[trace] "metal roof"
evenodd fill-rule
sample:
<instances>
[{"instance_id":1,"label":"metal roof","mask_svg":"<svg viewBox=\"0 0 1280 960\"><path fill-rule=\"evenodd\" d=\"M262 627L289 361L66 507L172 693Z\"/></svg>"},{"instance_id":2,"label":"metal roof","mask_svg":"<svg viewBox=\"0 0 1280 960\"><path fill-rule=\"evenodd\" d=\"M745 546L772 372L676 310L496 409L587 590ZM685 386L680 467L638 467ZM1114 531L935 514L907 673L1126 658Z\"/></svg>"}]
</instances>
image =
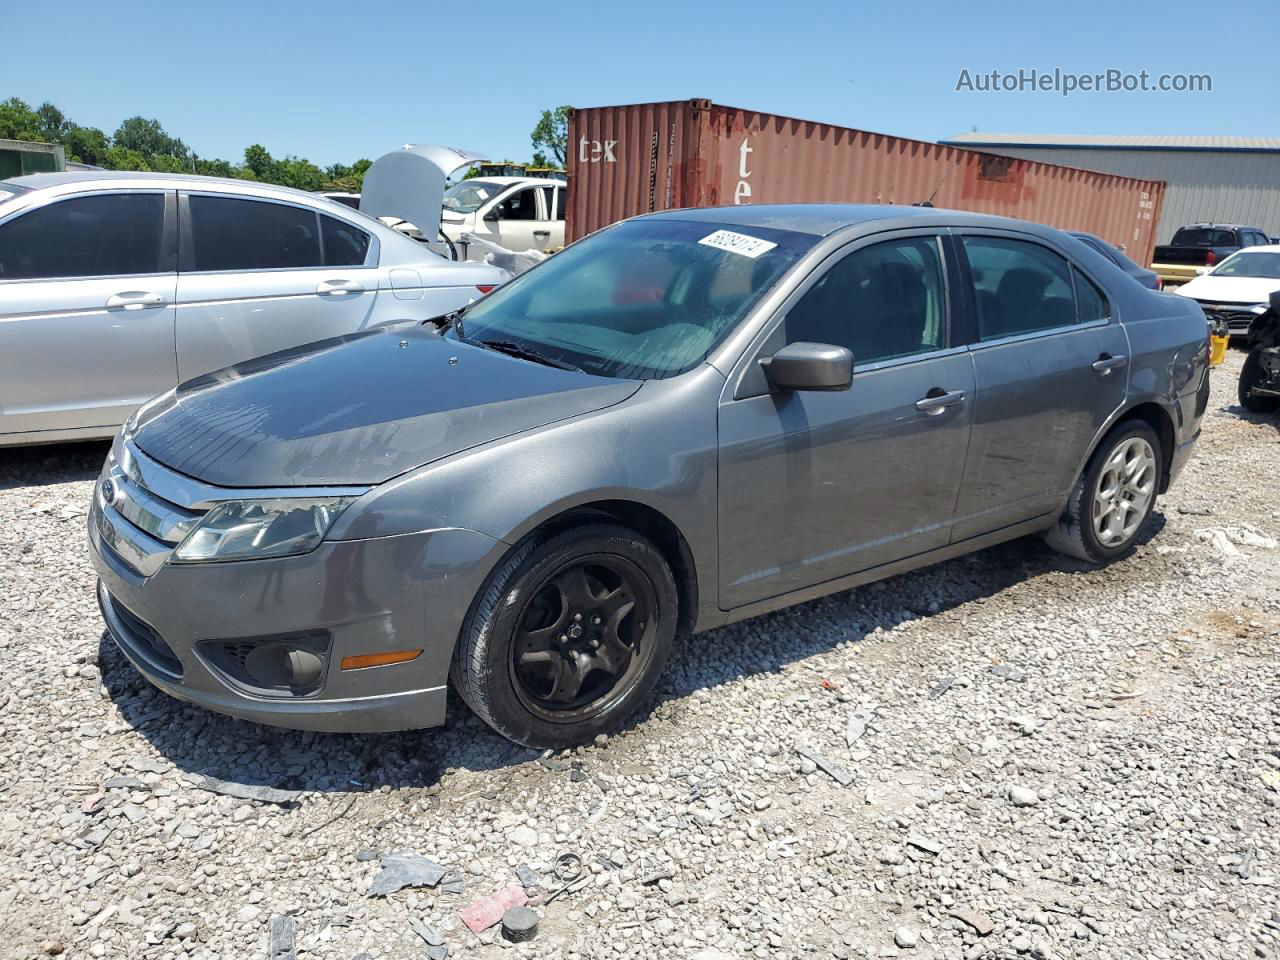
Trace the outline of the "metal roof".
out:
<instances>
[{"instance_id":1,"label":"metal roof","mask_svg":"<svg viewBox=\"0 0 1280 960\"><path fill-rule=\"evenodd\" d=\"M1033 134L968 132L938 142L943 144L971 148L988 147L1046 147L1086 149L1090 148L1132 150L1280 152L1280 137L1095 135L1087 134Z\"/></svg>"}]
</instances>

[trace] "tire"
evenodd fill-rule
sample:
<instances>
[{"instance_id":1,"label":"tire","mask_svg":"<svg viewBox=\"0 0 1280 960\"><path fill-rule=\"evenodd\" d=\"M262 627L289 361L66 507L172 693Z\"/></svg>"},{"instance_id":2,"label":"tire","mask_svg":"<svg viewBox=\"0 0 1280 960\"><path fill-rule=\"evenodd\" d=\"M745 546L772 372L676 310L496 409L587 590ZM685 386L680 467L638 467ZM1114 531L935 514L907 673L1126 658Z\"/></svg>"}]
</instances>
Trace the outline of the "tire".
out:
<instances>
[{"instance_id":1,"label":"tire","mask_svg":"<svg viewBox=\"0 0 1280 960\"><path fill-rule=\"evenodd\" d=\"M528 747L561 749L585 743L602 734L616 731L653 690L672 648L678 616L678 595L671 569L651 542L628 528L604 523L591 523L522 544L490 575L465 620L452 661L451 678L457 691L474 713L503 737Z\"/></svg>"},{"instance_id":2,"label":"tire","mask_svg":"<svg viewBox=\"0 0 1280 960\"><path fill-rule=\"evenodd\" d=\"M1146 421L1128 420L1116 426L1098 446L1072 492L1065 510L1058 523L1043 535L1051 549L1093 564L1106 564L1130 552L1149 522L1162 481L1164 459L1159 438ZM1139 464L1138 458L1129 459L1127 454L1141 451L1143 442L1152 462L1134 476L1132 484L1123 482L1128 471ZM1102 507L1102 502L1117 504L1108 511ZM1148 490L1144 500L1136 490ZM1122 464L1113 463L1114 458L1122 455ZM1119 507L1120 500L1129 503L1129 507Z\"/></svg>"},{"instance_id":3,"label":"tire","mask_svg":"<svg viewBox=\"0 0 1280 960\"><path fill-rule=\"evenodd\" d=\"M1255 349L1248 354L1243 365L1238 385L1238 397L1240 405L1250 412L1261 414L1270 414L1280 410L1280 398L1252 395L1253 386L1262 378L1261 352Z\"/></svg>"}]
</instances>

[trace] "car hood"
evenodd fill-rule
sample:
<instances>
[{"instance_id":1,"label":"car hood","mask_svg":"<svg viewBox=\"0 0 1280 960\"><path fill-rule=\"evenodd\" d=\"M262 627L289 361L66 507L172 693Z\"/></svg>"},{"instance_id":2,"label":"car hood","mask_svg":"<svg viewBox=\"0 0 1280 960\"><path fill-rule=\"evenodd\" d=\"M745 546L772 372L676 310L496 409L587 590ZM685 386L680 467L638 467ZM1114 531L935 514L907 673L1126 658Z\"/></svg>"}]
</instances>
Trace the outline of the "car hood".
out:
<instances>
[{"instance_id":1,"label":"car hood","mask_svg":"<svg viewBox=\"0 0 1280 960\"><path fill-rule=\"evenodd\" d=\"M146 454L170 468L210 484L229 487L370 485L474 446L619 403L639 389L640 381L612 379L544 366L442 337L432 330L417 327L354 334L262 357L190 381L140 411L131 439Z\"/></svg>"},{"instance_id":2,"label":"car hood","mask_svg":"<svg viewBox=\"0 0 1280 960\"><path fill-rule=\"evenodd\" d=\"M1268 278L1221 277L1207 275L1200 276L1177 288L1176 294L1208 302L1241 303L1255 304L1268 302L1270 293L1280 288L1280 279Z\"/></svg>"}]
</instances>

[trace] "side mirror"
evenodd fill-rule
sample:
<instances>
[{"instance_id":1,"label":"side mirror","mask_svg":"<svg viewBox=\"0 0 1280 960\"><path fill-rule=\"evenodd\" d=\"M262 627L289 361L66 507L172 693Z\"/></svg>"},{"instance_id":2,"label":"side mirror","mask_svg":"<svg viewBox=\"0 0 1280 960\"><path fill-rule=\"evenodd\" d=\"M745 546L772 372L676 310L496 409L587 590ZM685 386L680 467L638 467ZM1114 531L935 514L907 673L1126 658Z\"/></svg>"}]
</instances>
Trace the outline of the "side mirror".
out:
<instances>
[{"instance_id":1,"label":"side mirror","mask_svg":"<svg viewBox=\"0 0 1280 960\"><path fill-rule=\"evenodd\" d=\"M797 342L785 346L772 356L759 361L769 382L774 389L782 391L843 391L851 387L854 357L848 348L833 345L808 342Z\"/></svg>"},{"instance_id":2,"label":"side mirror","mask_svg":"<svg viewBox=\"0 0 1280 960\"><path fill-rule=\"evenodd\" d=\"M1210 273L1210 267L1197 267L1194 272L1196 276L1204 276Z\"/></svg>"},{"instance_id":3,"label":"side mirror","mask_svg":"<svg viewBox=\"0 0 1280 960\"><path fill-rule=\"evenodd\" d=\"M1269 299L1270 311L1280 317L1280 289L1270 292Z\"/></svg>"}]
</instances>

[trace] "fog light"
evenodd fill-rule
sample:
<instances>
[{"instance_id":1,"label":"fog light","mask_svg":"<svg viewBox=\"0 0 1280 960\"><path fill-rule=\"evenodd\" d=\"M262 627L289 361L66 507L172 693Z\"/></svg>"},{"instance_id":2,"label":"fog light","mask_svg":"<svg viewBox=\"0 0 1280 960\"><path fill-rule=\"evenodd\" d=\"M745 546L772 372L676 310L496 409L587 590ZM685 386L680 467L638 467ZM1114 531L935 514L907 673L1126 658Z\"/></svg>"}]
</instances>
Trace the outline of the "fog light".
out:
<instances>
[{"instance_id":1,"label":"fog light","mask_svg":"<svg viewBox=\"0 0 1280 960\"><path fill-rule=\"evenodd\" d=\"M341 669L345 671L412 661L418 657L424 651L420 648L411 650L393 651L344 657L341 661Z\"/></svg>"},{"instance_id":2,"label":"fog light","mask_svg":"<svg viewBox=\"0 0 1280 960\"><path fill-rule=\"evenodd\" d=\"M319 682L324 666L324 660L313 652L282 642L259 644L245 657L244 668L254 683L266 688L288 688L292 690L301 690L313 687Z\"/></svg>"}]
</instances>

